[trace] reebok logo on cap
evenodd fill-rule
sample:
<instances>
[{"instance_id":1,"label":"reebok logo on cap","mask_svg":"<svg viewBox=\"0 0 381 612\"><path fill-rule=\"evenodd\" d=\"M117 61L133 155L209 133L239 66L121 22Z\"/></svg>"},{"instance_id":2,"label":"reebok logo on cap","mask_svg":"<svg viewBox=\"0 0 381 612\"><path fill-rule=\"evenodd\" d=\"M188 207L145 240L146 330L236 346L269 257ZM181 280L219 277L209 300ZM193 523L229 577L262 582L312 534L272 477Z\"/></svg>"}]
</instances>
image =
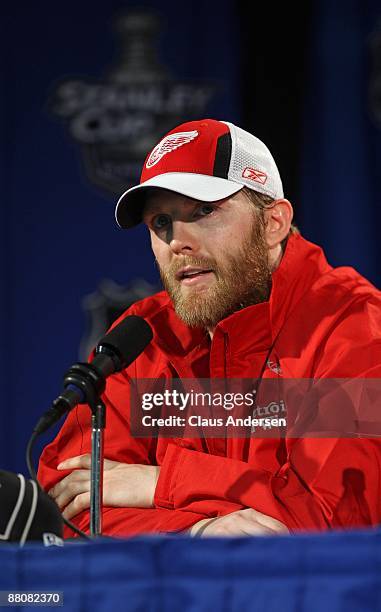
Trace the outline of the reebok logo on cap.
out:
<instances>
[{"instance_id":1,"label":"reebok logo on cap","mask_svg":"<svg viewBox=\"0 0 381 612\"><path fill-rule=\"evenodd\" d=\"M150 168L156 164L161 160L163 156L192 141L198 136L198 132L194 130L195 131L184 132L180 132L169 135L162 139L158 144L152 151L146 163L146 168Z\"/></svg>"},{"instance_id":2,"label":"reebok logo on cap","mask_svg":"<svg viewBox=\"0 0 381 612\"><path fill-rule=\"evenodd\" d=\"M267 179L267 174L261 171L255 169L253 168L247 167L243 170L242 175L242 177L245 178L258 182L258 183L265 184L265 183Z\"/></svg>"}]
</instances>

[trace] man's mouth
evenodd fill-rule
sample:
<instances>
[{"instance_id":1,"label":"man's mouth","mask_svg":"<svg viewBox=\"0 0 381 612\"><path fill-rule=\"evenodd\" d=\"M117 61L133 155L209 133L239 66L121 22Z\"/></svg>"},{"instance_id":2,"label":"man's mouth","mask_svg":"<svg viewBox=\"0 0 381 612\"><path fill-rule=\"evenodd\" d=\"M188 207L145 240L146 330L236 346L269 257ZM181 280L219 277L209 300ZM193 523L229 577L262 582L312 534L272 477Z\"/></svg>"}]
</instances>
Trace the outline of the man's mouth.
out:
<instances>
[{"instance_id":1,"label":"man's mouth","mask_svg":"<svg viewBox=\"0 0 381 612\"><path fill-rule=\"evenodd\" d=\"M177 280L186 285L195 283L207 275L214 273L212 269L206 269L195 267L188 266L181 269L177 272L176 277Z\"/></svg>"}]
</instances>

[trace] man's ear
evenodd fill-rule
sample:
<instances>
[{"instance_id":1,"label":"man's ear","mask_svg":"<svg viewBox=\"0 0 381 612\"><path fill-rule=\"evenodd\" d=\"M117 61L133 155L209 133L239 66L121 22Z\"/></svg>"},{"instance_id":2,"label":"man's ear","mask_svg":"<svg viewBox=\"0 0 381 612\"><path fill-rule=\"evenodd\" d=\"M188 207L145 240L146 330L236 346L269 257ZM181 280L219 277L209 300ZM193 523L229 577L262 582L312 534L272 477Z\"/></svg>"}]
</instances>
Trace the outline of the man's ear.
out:
<instances>
[{"instance_id":1,"label":"man's ear","mask_svg":"<svg viewBox=\"0 0 381 612\"><path fill-rule=\"evenodd\" d=\"M293 217L293 209L291 203L285 199L280 199L274 201L265 211L265 219L266 223L265 232L266 241L270 249L277 247L288 235L291 225Z\"/></svg>"}]
</instances>

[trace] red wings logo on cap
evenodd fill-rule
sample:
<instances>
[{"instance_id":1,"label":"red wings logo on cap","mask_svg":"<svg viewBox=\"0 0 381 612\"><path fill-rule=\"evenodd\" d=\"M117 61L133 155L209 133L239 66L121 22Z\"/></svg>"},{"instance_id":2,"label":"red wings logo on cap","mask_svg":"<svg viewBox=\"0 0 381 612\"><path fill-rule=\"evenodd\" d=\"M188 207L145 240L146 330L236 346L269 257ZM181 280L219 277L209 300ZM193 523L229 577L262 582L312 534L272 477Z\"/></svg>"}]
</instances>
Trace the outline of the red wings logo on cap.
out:
<instances>
[{"instance_id":1,"label":"red wings logo on cap","mask_svg":"<svg viewBox=\"0 0 381 612\"><path fill-rule=\"evenodd\" d=\"M180 132L168 135L161 140L152 151L146 163L146 168L150 168L160 161L163 156L168 153L171 152L195 139L198 135L198 133L195 129L194 131L184 132Z\"/></svg>"}]
</instances>

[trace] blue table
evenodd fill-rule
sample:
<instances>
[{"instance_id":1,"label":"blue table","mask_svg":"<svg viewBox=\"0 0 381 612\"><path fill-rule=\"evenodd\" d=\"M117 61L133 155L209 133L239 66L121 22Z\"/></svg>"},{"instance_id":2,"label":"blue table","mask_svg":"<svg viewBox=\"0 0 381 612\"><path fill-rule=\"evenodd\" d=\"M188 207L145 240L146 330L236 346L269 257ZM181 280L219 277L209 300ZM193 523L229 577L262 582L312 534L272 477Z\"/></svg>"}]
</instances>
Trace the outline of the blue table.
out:
<instances>
[{"instance_id":1,"label":"blue table","mask_svg":"<svg viewBox=\"0 0 381 612\"><path fill-rule=\"evenodd\" d=\"M60 548L29 544L22 549L9 545L0 545L0 590L58 590L64 592L64 609L71 612L168 611L172 612L195 611L315 612L381 612L381 530L364 531L295 536L219 539L192 539L182 536L132 538L124 540L102 539L90 543L71 542Z\"/></svg>"}]
</instances>

